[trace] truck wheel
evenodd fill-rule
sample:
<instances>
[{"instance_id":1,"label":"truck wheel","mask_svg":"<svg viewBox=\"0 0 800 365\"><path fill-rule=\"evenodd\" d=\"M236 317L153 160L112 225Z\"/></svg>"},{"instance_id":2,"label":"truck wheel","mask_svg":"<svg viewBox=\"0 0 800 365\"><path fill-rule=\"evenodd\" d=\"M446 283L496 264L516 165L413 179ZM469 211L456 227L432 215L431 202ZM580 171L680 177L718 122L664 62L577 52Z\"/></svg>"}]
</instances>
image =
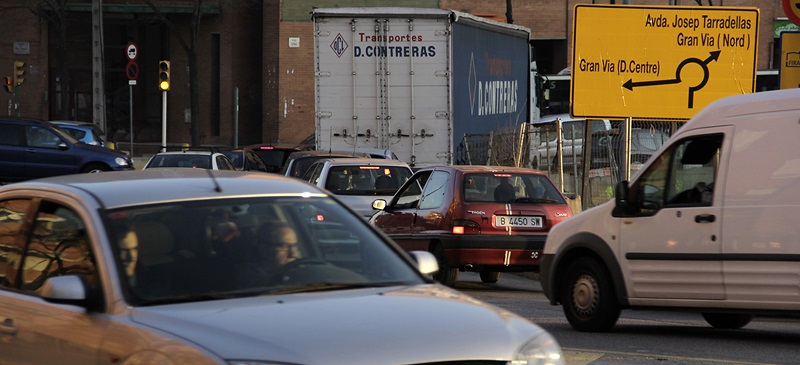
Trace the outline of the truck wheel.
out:
<instances>
[{"instance_id":1,"label":"truck wheel","mask_svg":"<svg viewBox=\"0 0 800 365\"><path fill-rule=\"evenodd\" d=\"M82 173L97 173L101 172L110 171L111 169L107 166L103 164L95 163L93 164L87 165L82 171Z\"/></svg>"},{"instance_id":2,"label":"truck wheel","mask_svg":"<svg viewBox=\"0 0 800 365\"><path fill-rule=\"evenodd\" d=\"M454 287L458 277L459 273L458 268L453 268L448 265L444 250L442 246L437 244L433 249L433 253L437 260L439 266L439 270L433 276L434 279L442 284L450 287Z\"/></svg>"},{"instance_id":3,"label":"truck wheel","mask_svg":"<svg viewBox=\"0 0 800 365\"><path fill-rule=\"evenodd\" d=\"M493 271L481 270L479 274L480 278L483 283L496 283L499 279L500 272Z\"/></svg>"},{"instance_id":4,"label":"truck wheel","mask_svg":"<svg viewBox=\"0 0 800 365\"><path fill-rule=\"evenodd\" d=\"M609 330L614 326L620 315L621 309L616 300L610 277L603 266L595 259L584 257L576 260L570 264L562 281L560 301L563 307L565 315L572 327L579 331L590 332L600 332Z\"/></svg>"},{"instance_id":5,"label":"truck wheel","mask_svg":"<svg viewBox=\"0 0 800 365\"><path fill-rule=\"evenodd\" d=\"M739 329L750 323L753 317L754 316L746 314L724 313L702 313L703 317L708 324L715 328L722 329Z\"/></svg>"}]
</instances>

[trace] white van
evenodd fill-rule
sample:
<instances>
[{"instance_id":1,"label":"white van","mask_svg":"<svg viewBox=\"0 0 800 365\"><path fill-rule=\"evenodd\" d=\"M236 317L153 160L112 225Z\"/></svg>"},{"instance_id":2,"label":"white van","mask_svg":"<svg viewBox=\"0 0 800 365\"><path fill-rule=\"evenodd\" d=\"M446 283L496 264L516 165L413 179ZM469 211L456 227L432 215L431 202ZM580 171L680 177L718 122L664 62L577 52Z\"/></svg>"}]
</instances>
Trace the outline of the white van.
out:
<instances>
[{"instance_id":1,"label":"white van","mask_svg":"<svg viewBox=\"0 0 800 365\"><path fill-rule=\"evenodd\" d=\"M800 135L800 88L735 96L714 102L681 127L629 182L623 181L617 186L615 200L583 212L555 226L548 235L541 264L541 282L545 294L554 305L561 303L571 326L580 331L604 331L614 327L622 309L665 308L698 311L715 328L740 328L749 323L754 314L800 314L800 148L796 148Z\"/></svg>"}]
</instances>

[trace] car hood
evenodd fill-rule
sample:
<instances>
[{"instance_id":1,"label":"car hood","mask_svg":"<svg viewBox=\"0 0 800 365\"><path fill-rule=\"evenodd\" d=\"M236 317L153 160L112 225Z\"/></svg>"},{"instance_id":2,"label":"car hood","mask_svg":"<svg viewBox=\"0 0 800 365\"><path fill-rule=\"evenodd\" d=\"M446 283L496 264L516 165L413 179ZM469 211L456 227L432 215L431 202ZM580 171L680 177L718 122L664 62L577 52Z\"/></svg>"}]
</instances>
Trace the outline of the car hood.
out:
<instances>
[{"instance_id":1,"label":"car hood","mask_svg":"<svg viewBox=\"0 0 800 365\"><path fill-rule=\"evenodd\" d=\"M459 292L437 284L406 287L380 288L256 297L132 309L132 318L135 322L168 332L201 346L225 359L265 360L292 363L316 364L403 364L451 361L458 359L508 359L522 343L533 336L542 333L542 329L512 313L484 303Z\"/></svg>"},{"instance_id":2,"label":"car hood","mask_svg":"<svg viewBox=\"0 0 800 365\"><path fill-rule=\"evenodd\" d=\"M79 142L74 145L76 148L95 151L95 152L110 155L116 157L121 157L129 159L128 155L122 152L115 150L109 149L109 148L97 145L93 145L87 144L83 142Z\"/></svg>"}]
</instances>

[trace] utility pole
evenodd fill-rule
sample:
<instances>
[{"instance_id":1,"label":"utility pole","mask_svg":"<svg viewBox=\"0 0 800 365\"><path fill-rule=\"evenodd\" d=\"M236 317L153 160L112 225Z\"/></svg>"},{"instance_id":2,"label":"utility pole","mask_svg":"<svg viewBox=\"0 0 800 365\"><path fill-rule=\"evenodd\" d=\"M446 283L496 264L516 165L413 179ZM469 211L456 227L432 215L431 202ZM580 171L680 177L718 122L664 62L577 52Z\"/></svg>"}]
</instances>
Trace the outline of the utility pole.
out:
<instances>
[{"instance_id":1,"label":"utility pole","mask_svg":"<svg viewBox=\"0 0 800 365\"><path fill-rule=\"evenodd\" d=\"M92 0L92 79L93 101L92 114L93 118L92 122L102 128L104 132L108 135L108 129L106 123L104 80L104 51L103 28L103 9L102 0Z\"/></svg>"}]
</instances>

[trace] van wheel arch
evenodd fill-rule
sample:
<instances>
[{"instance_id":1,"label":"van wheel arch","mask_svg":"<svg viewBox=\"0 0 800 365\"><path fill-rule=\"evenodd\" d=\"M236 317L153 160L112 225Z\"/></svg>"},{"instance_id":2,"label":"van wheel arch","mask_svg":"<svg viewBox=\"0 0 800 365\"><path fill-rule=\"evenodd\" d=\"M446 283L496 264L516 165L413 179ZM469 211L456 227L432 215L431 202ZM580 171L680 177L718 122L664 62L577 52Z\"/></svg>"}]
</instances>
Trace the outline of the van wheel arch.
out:
<instances>
[{"instance_id":1,"label":"van wheel arch","mask_svg":"<svg viewBox=\"0 0 800 365\"><path fill-rule=\"evenodd\" d=\"M617 301L621 307L629 307L627 292L625 285L625 281L620 266L615 255L603 239L593 234L584 232L575 235L563 243L559 250L552 275L550 275L550 279L554 294L557 302L562 302L561 296L562 292L561 287L562 281L558 279L564 277L567 269L573 261L577 260L583 257L589 257L595 259L604 266L610 277L616 295Z\"/></svg>"}]
</instances>

